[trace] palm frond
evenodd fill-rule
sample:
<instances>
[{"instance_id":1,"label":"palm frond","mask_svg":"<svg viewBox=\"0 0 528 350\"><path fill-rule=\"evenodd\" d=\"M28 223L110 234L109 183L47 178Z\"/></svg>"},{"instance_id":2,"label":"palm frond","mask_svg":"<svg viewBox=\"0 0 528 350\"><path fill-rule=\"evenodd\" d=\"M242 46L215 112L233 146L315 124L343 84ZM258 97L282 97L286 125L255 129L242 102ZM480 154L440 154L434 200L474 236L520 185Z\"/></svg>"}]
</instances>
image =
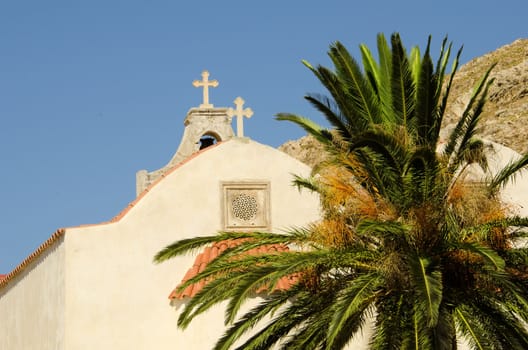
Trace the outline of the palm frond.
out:
<instances>
[{"instance_id":1,"label":"palm frond","mask_svg":"<svg viewBox=\"0 0 528 350\"><path fill-rule=\"evenodd\" d=\"M308 101L318 110L324 115L327 121L345 138L351 138L358 130L354 129L354 124L348 123L345 117L343 117L337 109L334 102L327 97L322 95L316 94L309 94L304 97Z\"/></svg>"},{"instance_id":2,"label":"palm frond","mask_svg":"<svg viewBox=\"0 0 528 350\"><path fill-rule=\"evenodd\" d=\"M429 259L416 256L409 259L409 272L412 277L412 281L416 291L416 298L415 302L417 319L420 324L425 324L429 327L434 327L437 323L439 314L439 310L442 299L442 291L443 287L442 280L442 273L433 265Z\"/></svg>"},{"instance_id":3,"label":"palm frond","mask_svg":"<svg viewBox=\"0 0 528 350\"><path fill-rule=\"evenodd\" d=\"M387 172L384 164L384 160L383 156L367 147L362 147L354 150L353 154L363 165L363 170L368 176L367 180L359 183L360 185L373 195L379 194L386 198L390 198L390 192L386 185L393 183L393 181L397 181L397 177L395 171Z\"/></svg>"},{"instance_id":4,"label":"palm frond","mask_svg":"<svg viewBox=\"0 0 528 350\"><path fill-rule=\"evenodd\" d=\"M406 130L408 128L415 114L415 107L414 102L415 88L411 70L409 64L406 53L400 38L398 34L393 34L391 38L392 46L392 62L391 87L393 112L396 118L396 123L403 126Z\"/></svg>"},{"instance_id":5,"label":"palm frond","mask_svg":"<svg viewBox=\"0 0 528 350\"><path fill-rule=\"evenodd\" d=\"M291 303L254 335L236 349L268 349L281 340L285 338L293 331L293 339L295 335L295 330L298 325L302 325L306 322L311 325L322 319L326 319L329 316L327 310L333 299L333 292L323 292L314 294L303 291L295 294L295 298L291 298ZM312 346L321 347L320 341L324 340L323 336L325 331L325 327L319 327L318 332L315 337L316 342L312 337ZM282 345L282 349L289 349ZM292 348L298 347L294 345Z\"/></svg>"},{"instance_id":6,"label":"palm frond","mask_svg":"<svg viewBox=\"0 0 528 350\"><path fill-rule=\"evenodd\" d=\"M381 84L380 69L378 64L374 58L370 49L365 45L361 43L360 48L364 70L365 75L367 76L374 91L377 96L380 92Z\"/></svg>"},{"instance_id":7,"label":"palm frond","mask_svg":"<svg viewBox=\"0 0 528 350\"><path fill-rule=\"evenodd\" d=\"M442 183L439 184L437 180L441 175L441 167L439 163L434 150L429 147L417 147L410 156L403 172L403 176L405 192L402 202L406 204L402 208L409 208L413 206L419 206L426 202L430 202L433 198L437 198L436 192L442 192L443 188L441 187Z\"/></svg>"},{"instance_id":8,"label":"palm frond","mask_svg":"<svg viewBox=\"0 0 528 350\"><path fill-rule=\"evenodd\" d=\"M420 49L418 46L415 46L411 48L408 59L409 59L409 66L411 67L412 77L413 75L413 80L417 82L419 80L421 68L423 64L422 61ZM430 37L429 40L430 42Z\"/></svg>"},{"instance_id":9,"label":"palm frond","mask_svg":"<svg viewBox=\"0 0 528 350\"><path fill-rule=\"evenodd\" d=\"M323 251L315 251L302 253L294 252L290 252L270 255L269 253L264 255L271 258L264 264L254 264L243 274L233 292L234 296L230 301L226 310L226 322L230 323L234 321L239 310L243 302L260 289L265 288L269 291L273 291L279 280L285 277L302 274L304 271L318 267L323 266L327 269L331 268L334 264L333 257L329 256L327 252ZM239 260L245 260L244 257ZM250 261L254 259L249 258Z\"/></svg>"},{"instance_id":10,"label":"palm frond","mask_svg":"<svg viewBox=\"0 0 528 350\"><path fill-rule=\"evenodd\" d=\"M528 152L518 159L514 161L512 161L500 170L488 183L488 188L490 193L494 194L501 188L505 186L509 183L515 180L515 178L521 170L525 169L528 164Z\"/></svg>"},{"instance_id":11,"label":"palm frond","mask_svg":"<svg viewBox=\"0 0 528 350\"><path fill-rule=\"evenodd\" d=\"M155 255L154 260L155 263L160 263L167 260L183 254L191 254L199 249L204 246L208 244L222 240L218 235L211 235L213 236L196 237L194 238L184 239L171 244L164 248ZM233 234L238 238L244 238L247 236L241 237L237 234Z\"/></svg>"},{"instance_id":12,"label":"palm frond","mask_svg":"<svg viewBox=\"0 0 528 350\"><path fill-rule=\"evenodd\" d=\"M465 323L470 325L471 329L467 335L469 335L468 340L485 348L512 349L521 349L526 348L528 341L528 333L526 329L511 311L505 305L485 296L478 298L473 298L459 308L455 314L459 320L465 319Z\"/></svg>"},{"instance_id":13,"label":"palm frond","mask_svg":"<svg viewBox=\"0 0 528 350\"><path fill-rule=\"evenodd\" d=\"M414 349L418 350L423 348L424 349L432 349L432 338L431 334L432 332L431 328L424 324L421 315L422 311L419 310L419 306L415 304L413 314L411 315L412 319L412 328L410 327L404 330L404 333L409 334L404 339L403 348Z\"/></svg>"},{"instance_id":14,"label":"palm frond","mask_svg":"<svg viewBox=\"0 0 528 350\"><path fill-rule=\"evenodd\" d=\"M472 113L474 104L476 103L480 105L485 101L485 96L481 95L482 90L488 88L488 78L493 66L486 71L486 72L474 89L471 97L457 124L449 136L449 138L443 153L446 159L451 159L455 151L462 143L461 138L468 140L474 135L474 131L480 117L480 113Z\"/></svg>"},{"instance_id":15,"label":"palm frond","mask_svg":"<svg viewBox=\"0 0 528 350\"><path fill-rule=\"evenodd\" d=\"M417 74L416 85L416 108L415 129L417 133L417 140L419 145L427 145L432 148L436 148L437 139L440 128L441 120L436 119L437 107L436 95L437 85L436 81L438 78L433 71L433 64L430 55L430 46L431 38L429 38L425 53Z\"/></svg>"},{"instance_id":16,"label":"palm frond","mask_svg":"<svg viewBox=\"0 0 528 350\"><path fill-rule=\"evenodd\" d=\"M388 240L400 242L400 244L403 244L408 236L409 227L402 223L398 222L384 221L380 221L369 219L360 220L356 226L356 233L360 235L377 237L384 240L386 239Z\"/></svg>"},{"instance_id":17,"label":"palm frond","mask_svg":"<svg viewBox=\"0 0 528 350\"><path fill-rule=\"evenodd\" d=\"M482 327L472 314L468 313L464 307L456 307L453 313L457 327L458 332L462 334L474 348L481 350L487 349L487 340L489 336L482 328Z\"/></svg>"},{"instance_id":18,"label":"palm frond","mask_svg":"<svg viewBox=\"0 0 528 350\"><path fill-rule=\"evenodd\" d=\"M358 116L368 123L377 123L381 122L379 109L371 86L365 78L358 64L348 51L339 41L330 47L329 55L333 62L338 76L343 83L349 98Z\"/></svg>"},{"instance_id":19,"label":"palm frond","mask_svg":"<svg viewBox=\"0 0 528 350\"><path fill-rule=\"evenodd\" d=\"M207 311L214 306L230 298L233 294L233 287L237 285L237 281L240 277L240 274L235 272L230 272L214 279L204 286L185 306L178 318L177 325L182 329L187 328L193 319L197 316Z\"/></svg>"},{"instance_id":20,"label":"palm frond","mask_svg":"<svg viewBox=\"0 0 528 350\"><path fill-rule=\"evenodd\" d=\"M444 299L440 307L439 314L439 318L436 326L433 331L432 340L432 347L436 350L449 350L456 349L456 330L451 308L447 304Z\"/></svg>"},{"instance_id":21,"label":"palm frond","mask_svg":"<svg viewBox=\"0 0 528 350\"><path fill-rule=\"evenodd\" d=\"M235 342L245 334L250 331L262 320L269 315L275 313L282 307L287 304L288 300L299 292L298 287L293 286L290 290L279 293L274 293L271 295L264 301L260 303L242 316L237 322L230 326L230 327L223 336L219 339L214 348L216 350L227 350L233 346Z\"/></svg>"},{"instance_id":22,"label":"palm frond","mask_svg":"<svg viewBox=\"0 0 528 350\"><path fill-rule=\"evenodd\" d=\"M371 273L360 276L347 284L349 285L342 289L336 301L333 305L334 315L328 327L328 331L326 349L334 349L335 341L342 332L350 332L343 327L351 317L359 317L364 311L375 299L375 293L383 282L379 275L375 273Z\"/></svg>"},{"instance_id":23,"label":"palm frond","mask_svg":"<svg viewBox=\"0 0 528 350\"><path fill-rule=\"evenodd\" d=\"M325 145L331 144L332 138L330 132L326 131L325 133L325 129L316 123L307 118L300 116L292 114L286 113L280 113L276 115L276 119L280 121L288 121L292 122L296 124L302 128L309 134L313 136L318 141Z\"/></svg>"},{"instance_id":24,"label":"palm frond","mask_svg":"<svg viewBox=\"0 0 528 350\"><path fill-rule=\"evenodd\" d=\"M451 52L451 43L442 63L441 69L437 69L440 79L438 79L438 95L441 95L441 99L438 108L438 118L443 120L447 106L448 99L451 92L451 88L453 84L460 60L460 56L462 55L462 46L458 51L454 59L451 67L451 71L449 74L449 78L445 87L442 92L443 85L442 84L444 80L446 67L449 60L449 55Z\"/></svg>"},{"instance_id":25,"label":"palm frond","mask_svg":"<svg viewBox=\"0 0 528 350\"><path fill-rule=\"evenodd\" d=\"M372 350L394 349L401 349L403 337L402 330L405 328L406 320L405 310L407 309L407 301L405 300L403 295L396 296L389 294L385 298L381 298L377 301L376 306L377 311L375 320L376 320L370 343Z\"/></svg>"},{"instance_id":26,"label":"palm frond","mask_svg":"<svg viewBox=\"0 0 528 350\"><path fill-rule=\"evenodd\" d=\"M303 188L307 189L313 192L320 193L321 193L322 189L322 187L320 183L313 177L311 177L307 178L296 175L294 175L294 179L291 183L298 188L300 190Z\"/></svg>"},{"instance_id":27,"label":"palm frond","mask_svg":"<svg viewBox=\"0 0 528 350\"><path fill-rule=\"evenodd\" d=\"M461 54L462 54L462 48L459 49L454 59L448 81L442 94L442 90L446 67L449 60L452 45L450 44L444 57L440 56L439 61L440 69L437 68L436 71L438 76L438 80L437 93L439 95L439 99L441 94L441 100L438 107L438 119L443 120L449 97L453 81L457 71ZM444 52L442 47L442 52Z\"/></svg>"},{"instance_id":28,"label":"palm frond","mask_svg":"<svg viewBox=\"0 0 528 350\"><path fill-rule=\"evenodd\" d=\"M360 130L366 126L371 121L365 119L365 115L361 109L358 109L356 105L354 105L353 98L350 94L349 87L344 85L344 81L337 76L337 74L323 66L319 66L315 68L305 61L302 61L316 76L329 92L342 114L349 120L353 120L355 121L353 125Z\"/></svg>"},{"instance_id":29,"label":"palm frond","mask_svg":"<svg viewBox=\"0 0 528 350\"><path fill-rule=\"evenodd\" d=\"M392 59L391 50L383 33L379 33L377 36L377 45L379 65L379 100L383 115L387 122L396 122L392 108L393 104L392 100L391 87Z\"/></svg>"},{"instance_id":30,"label":"palm frond","mask_svg":"<svg viewBox=\"0 0 528 350\"><path fill-rule=\"evenodd\" d=\"M459 249L468 251L478 255L485 261L488 266L492 266L495 270L499 271L503 271L505 266L505 262L494 249L490 248L478 243L474 242L470 242L466 243L463 243L458 246Z\"/></svg>"},{"instance_id":31,"label":"palm frond","mask_svg":"<svg viewBox=\"0 0 528 350\"><path fill-rule=\"evenodd\" d=\"M467 155L472 153L471 151L475 144L472 140L474 139L484 106L489 88L493 81L494 80L489 80L485 84L481 94L472 112L468 112L468 118L466 119L466 123L463 127L463 131L456 149L453 154L452 161L449 166L449 171L454 172L466 159L470 159Z\"/></svg>"}]
</instances>

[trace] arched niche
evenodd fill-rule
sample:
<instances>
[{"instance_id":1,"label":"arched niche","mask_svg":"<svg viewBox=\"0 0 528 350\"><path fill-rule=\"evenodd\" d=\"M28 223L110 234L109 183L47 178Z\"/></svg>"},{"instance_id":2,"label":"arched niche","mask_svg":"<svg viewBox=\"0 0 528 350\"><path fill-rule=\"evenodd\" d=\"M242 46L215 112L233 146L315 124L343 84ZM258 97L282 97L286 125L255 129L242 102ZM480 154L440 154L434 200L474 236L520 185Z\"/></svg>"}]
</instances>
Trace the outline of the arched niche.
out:
<instances>
[{"instance_id":1,"label":"arched niche","mask_svg":"<svg viewBox=\"0 0 528 350\"><path fill-rule=\"evenodd\" d=\"M208 147L213 145L221 141L222 141L220 136L216 133L211 131L208 131L201 136L199 140L199 150L201 150Z\"/></svg>"}]
</instances>

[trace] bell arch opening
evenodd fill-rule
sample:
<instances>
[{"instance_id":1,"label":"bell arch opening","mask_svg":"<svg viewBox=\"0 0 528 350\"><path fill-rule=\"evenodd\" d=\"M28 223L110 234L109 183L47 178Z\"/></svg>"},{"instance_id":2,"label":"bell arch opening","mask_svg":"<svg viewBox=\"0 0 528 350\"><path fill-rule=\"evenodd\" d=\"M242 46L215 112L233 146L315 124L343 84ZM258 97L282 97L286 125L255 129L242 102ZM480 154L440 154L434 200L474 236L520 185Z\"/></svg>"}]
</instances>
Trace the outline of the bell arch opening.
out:
<instances>
[{"instance_id":1,"label":"bell arch opening","mask_svg":"<svg viewBox=\"0 0 528 350\"><path fill-rule=\"evenodd\" d=\"M199 150L201 150L210 146L214 145L219 142L222 141L220 136L216 133L209 131L208 131L201 136L199 142Z\"/></svg>"}]
</instances>

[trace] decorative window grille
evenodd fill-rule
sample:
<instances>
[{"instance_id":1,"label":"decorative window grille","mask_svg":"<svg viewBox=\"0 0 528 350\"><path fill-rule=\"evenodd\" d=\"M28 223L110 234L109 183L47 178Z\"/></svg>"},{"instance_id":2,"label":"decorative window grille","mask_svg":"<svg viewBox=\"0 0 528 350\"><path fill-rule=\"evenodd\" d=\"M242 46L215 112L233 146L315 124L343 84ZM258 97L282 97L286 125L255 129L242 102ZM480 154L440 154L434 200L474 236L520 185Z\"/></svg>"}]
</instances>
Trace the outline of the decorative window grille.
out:
<instances>
[{"instance_id":1,"label":"decorative window grille","mask_svg":"<svg viewBox=\"0 0 528 350\"><path fill-rule=\"evenodd\" d=\"M222 187L223 217L224 229L237 231L262 230L270 229L269 183L265 182L223 182Z\"/></svg>"}]
</instances>

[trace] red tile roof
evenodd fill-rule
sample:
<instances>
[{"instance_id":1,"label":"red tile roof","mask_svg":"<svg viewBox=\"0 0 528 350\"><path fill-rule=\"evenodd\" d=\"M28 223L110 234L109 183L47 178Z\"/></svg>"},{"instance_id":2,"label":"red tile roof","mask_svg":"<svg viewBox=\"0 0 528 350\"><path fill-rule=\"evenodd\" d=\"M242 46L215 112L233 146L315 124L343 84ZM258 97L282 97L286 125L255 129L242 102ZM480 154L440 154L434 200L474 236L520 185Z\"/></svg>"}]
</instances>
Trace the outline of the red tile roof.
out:
<instances>
[{"instance_id":1,"label":"red tile roof","mask_svg":"<svg viewBox=\"0 0 528 350\"><path fill-rule=\"evenodd\" d=\"M196 258L192 267L187 272L182 280L180 285L190 279L194 277L199 273L203 271L209 262L210 262L220 255L224 250L237 246L241 241L239 240L225 240L227 241L216 242L210 247L206 247ZM173 290L169 296L169 299L182 299L186 297L193 297L204 287L207 282L204 280L189 286L181 292L177 291L179 285ZM275 244L273 245L262 246L248 251L246 254L252 255L256 255L268 253L289 251L288 246ZM297 276L289 276L279 280L274 290L287 290L298 281ZM264 293L264 289L258 291Z\"/></svg>"}]
</instances>

